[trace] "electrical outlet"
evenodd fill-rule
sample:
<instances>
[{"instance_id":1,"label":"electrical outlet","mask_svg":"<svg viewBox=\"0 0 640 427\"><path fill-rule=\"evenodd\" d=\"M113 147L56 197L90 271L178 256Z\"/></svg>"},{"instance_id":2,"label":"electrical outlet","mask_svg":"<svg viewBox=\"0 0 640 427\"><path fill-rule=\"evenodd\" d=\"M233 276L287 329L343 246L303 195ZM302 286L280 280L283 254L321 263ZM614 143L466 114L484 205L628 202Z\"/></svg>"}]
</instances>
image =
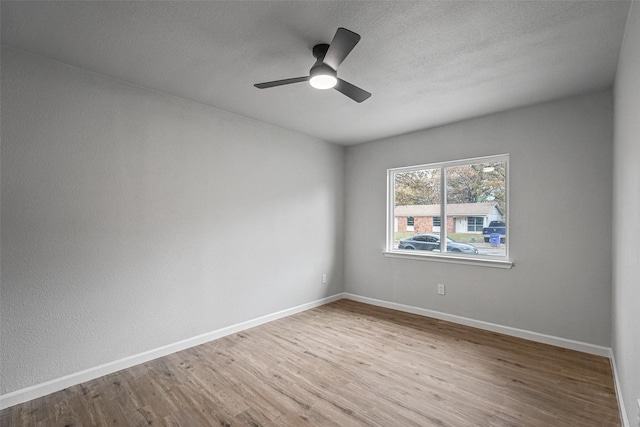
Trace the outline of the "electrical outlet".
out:
<instances>
[{"instance_id":1,"label":"electrical outlet","mask_svg":"<svg viewBox=\"0 0 640 427\"><path fill-rule=\"evenodd\" d=\"M326 274L322 274L321 280L322 282L322 284L326 284L327 282L327 276Z\"/></svg>"},{"instance_id":2,"label":"electrical outlet","mask_svg":"<svg viewBox=\"0 0 640 427\"><path fill-rule=\"evenodd\" d=\"M443 284L439 284L437 285L438 289L438 295L445 295L445 285Z\"/></svg>"}]
</instances>

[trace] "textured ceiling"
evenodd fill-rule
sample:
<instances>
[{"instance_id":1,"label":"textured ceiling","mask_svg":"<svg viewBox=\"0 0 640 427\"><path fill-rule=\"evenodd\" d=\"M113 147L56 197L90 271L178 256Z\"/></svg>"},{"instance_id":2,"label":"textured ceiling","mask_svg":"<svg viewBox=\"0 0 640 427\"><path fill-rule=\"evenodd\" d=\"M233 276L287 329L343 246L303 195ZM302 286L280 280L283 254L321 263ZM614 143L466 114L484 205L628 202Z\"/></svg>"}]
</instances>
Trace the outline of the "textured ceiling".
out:
<instances>
[{"instance_id":1,"label":"textured ceiling","mask_svg":"<svg viewBox=\"0 0 640 427\"><path fill-rule=\"evenodd\" d=\"M349 145L431 127L476 116L610 86L613 81L630 2L606 1L423 1L419 2L379 1L302 1L120 2L4 1L0 4L2 45L25 50L143 87L167 93L340 144ZM254 89L253 83L306 75L314 60L310 48L319 42L329 43L338 26L360 33L363 38L338 70L340 77L374 94L360 105L333 90L318 92L305 83L263 90Z\"/></svg>"}]
</instances>

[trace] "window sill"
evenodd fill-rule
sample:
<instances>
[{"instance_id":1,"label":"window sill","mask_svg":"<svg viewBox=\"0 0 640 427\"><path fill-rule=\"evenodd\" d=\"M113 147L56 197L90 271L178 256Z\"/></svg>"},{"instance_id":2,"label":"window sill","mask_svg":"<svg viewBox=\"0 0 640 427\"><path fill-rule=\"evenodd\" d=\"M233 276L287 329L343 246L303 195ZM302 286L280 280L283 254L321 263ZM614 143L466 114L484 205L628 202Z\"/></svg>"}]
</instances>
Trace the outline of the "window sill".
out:
<instances>
[{"instance_id":1,"label":"window sill","mask_svg":"<svg viewBox=\"0 0 640 427\"><path fill-rule=\"evenodd\" d=\"M460 264L503 269L509 269L513 267L513 261L501 260L503 259L498 260L483 258L476 258L447 255L436 255L425 253L417 253L413 251L383 251L383 256L391 258L409 259L425 261Z\"/></svg>"}]
</instances>

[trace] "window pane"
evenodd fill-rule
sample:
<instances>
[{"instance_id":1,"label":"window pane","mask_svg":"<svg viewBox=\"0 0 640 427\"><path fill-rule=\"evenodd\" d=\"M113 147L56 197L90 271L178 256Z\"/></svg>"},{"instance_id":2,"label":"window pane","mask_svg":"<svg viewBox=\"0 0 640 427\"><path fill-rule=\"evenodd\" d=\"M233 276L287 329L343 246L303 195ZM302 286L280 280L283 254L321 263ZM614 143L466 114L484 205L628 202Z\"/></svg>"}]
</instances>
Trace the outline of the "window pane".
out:
<instances>
[{"instance_id":1,"label":"window pane","mask_svg":"<svg viewBox=\"0 0 640 427\"><path fill-rule=\"evenodd\" d=\"M476 248L479 255L499 256L503 258L506 254L505 242L506 236L506 228L504 223L498 223L506 218L506 162L497 162L483 163L446 167L447 189L447 210L446 226L447 236L458 243L448 245L448 252L462 252L472 253L470 246Z\"/></svg>"},{"instance_id":2,"label":"window pane","mask_svg":"<svg viewBox=\"0 0 640 427\"><path fill-rule=\"evenodd\" d=\"M432 251L439 251L440 247L438 242L430 242L425 239L416 240L412 236L419 235L437 233L434 229L433 219L440 216L440 168L435 168L405 172L394 173L394 243L393 248L398 249Z\"/></svg>"},{"instance_id":3,"label":"window pane","mask_svg":"<svg viewBox=\"0 0 640 427\"><path fill-rule=\"evenodd\" d=\"M484 217L480 216L469 216L471 217L467 217L467 231L470 232L482 232L483 224L484 226Z\"/></svg>"}]
</instances>

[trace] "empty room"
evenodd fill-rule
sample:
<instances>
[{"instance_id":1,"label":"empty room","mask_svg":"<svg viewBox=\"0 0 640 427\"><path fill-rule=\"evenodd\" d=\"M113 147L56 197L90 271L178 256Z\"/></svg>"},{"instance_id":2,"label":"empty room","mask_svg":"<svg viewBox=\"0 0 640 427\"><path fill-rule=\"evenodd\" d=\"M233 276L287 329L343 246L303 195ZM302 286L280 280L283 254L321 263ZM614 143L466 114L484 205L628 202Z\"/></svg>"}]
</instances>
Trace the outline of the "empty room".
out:
<instances>
[{"instance_id":1,"label":"empty room","mask_svg":"<svg viewBox=\"0 0 640 427\"><path fill-rule=\"evenodd\" d=\"M0 117L0 426L576 426L640 427L640 5L636 1L1 1Z\"/></svg>"}]
</instances>

